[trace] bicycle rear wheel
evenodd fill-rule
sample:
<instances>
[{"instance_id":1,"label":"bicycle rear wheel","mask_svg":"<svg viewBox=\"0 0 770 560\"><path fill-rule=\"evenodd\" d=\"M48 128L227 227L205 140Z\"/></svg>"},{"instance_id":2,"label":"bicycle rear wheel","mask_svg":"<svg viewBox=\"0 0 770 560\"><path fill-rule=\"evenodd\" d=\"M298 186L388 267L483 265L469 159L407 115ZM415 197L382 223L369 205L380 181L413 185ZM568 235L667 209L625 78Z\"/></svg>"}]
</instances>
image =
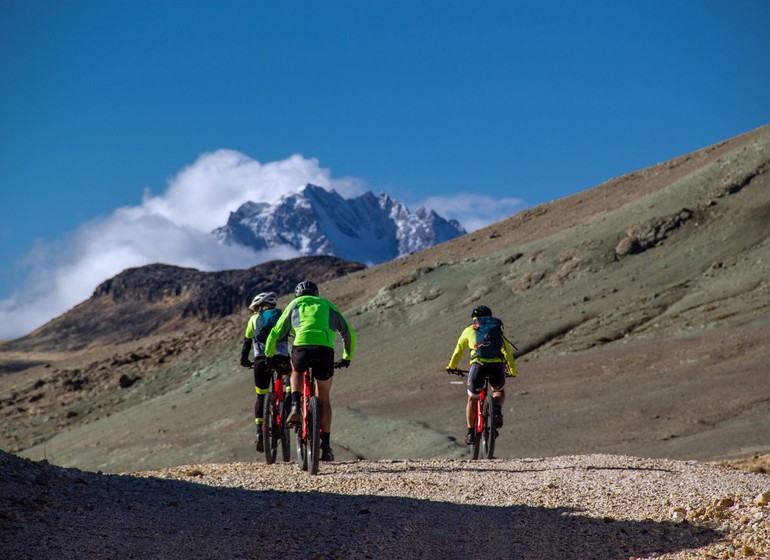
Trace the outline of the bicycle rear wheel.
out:
<instances>
[{"instance_id":1,"label":"bicycle rear wheel","mask_svg":"<svg viewBox=\"0 0 770 560\"><path fill-rule=\"evenodd\" d=\"M290 446L290 439L291 430L287 424L287 420L290 410L288 397L284 396L279 404L276 408L281 417L281 446L282 461L287 462L291 460L290 455L291 451Z\"/></svg>"},{"instance_id":2,"label":"bicycle rear wheel","mask_svg":"<svg viewBox=\"0 0 770 560\"><path fill-rule=\"evenodd\" d=\"M306 442L307 450L307 467L310 474L314 475L318 473L320 454L320 403L317 397L313 396L310 400L308 410L308 441Z\"/></svg>"},{"instance_id":3,"label":"bicycle rear wheel","mask_svg":"<svg viewBox=\"0 0 770 560\"><path fill-rule=\"evenodd\" d=\"M268 392L265 396L263 407L263 422L262 427L264 451L267 465L274 463L277 449L276 434L275 428L276 422L274 411L273 400L274 396L272 392Z\"/></svg>"},{"instance_id":4,"label":"bicycle rear wheel","mask_svg":"<svg viewBox=\"0 0 770 560\"><path fill-rule=\"evenodd\" d=\"M297 455L296 460L299 467L303 470L307 470L308 466L307 448L307 444L302 435L302 424L295 428L296 448Z\"/></svg>"},{"instance_id":5,"label":"bicycle rear wheel","mask_svg":"<svg viewBox=\"0 0 770 560\"><path fill-rule=\"evenodd\" d=\"M482 448L482 457L488 459L493 459L497 432L496 427L496 417L494 404L492 395L488 394L484 403L483 413Z\"/></svg>"},{"instance_id":6,"label":"bicycle rear wheel","mask_svg":"<svg viewBox=\"0 0 770 560\"><path fill-rule=\"evenodd\" d=\"M479 457L480 448L481 434L475 431L475 426L474 428L474 441L471 447L472 460L477 460Z\"/></svg>"}]
</instances>

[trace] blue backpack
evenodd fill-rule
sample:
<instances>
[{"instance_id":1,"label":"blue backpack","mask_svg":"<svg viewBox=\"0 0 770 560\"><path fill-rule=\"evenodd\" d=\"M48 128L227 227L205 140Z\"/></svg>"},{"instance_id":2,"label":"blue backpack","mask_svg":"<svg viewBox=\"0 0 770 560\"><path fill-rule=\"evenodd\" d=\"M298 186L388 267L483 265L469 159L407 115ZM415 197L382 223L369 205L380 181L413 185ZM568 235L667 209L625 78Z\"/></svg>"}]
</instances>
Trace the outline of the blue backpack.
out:
<instances>
[{"instance_id":1,"label":"blue backpack","mask_svg":"<svg viewBox=\"0 0 770 560\"><path fill-rule=\"evenodd\" d=\"M260 343L265 344L270 332L277 322L282 313L280 309L276 308L261 311L255 325L255 339Z\"/></svg>"},{"instance_id":2,"label":"blue backpack","mask_svg":"<svg viewBox=\"0 0 770 560\"><path fill-rule=\"evenodd\" d=\"M503 338L503 325L502 321L494 317L485 316L487 317L477 317L472 325L474 329L476 337L474 348L477 357L487 359L502 358Z\"/></svg>"}]
</instances>

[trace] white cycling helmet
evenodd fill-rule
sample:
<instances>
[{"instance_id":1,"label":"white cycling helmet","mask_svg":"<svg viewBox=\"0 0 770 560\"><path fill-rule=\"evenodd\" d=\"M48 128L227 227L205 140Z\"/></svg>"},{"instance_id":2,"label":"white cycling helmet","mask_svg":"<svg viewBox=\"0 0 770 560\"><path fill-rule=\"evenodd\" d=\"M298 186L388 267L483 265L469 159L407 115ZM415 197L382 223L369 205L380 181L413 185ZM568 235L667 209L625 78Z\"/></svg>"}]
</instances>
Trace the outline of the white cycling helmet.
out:
<instances>
[{"instance_id":1,"label":"white cycling helmet","mask_svg":"<svg viewBox=\"0 0 770 560\"><path fill-rule=\"evenodd\" d=\"M276 292L263 292L255 296L249 307L252 310L256 310L260 306L265 305L269 305L273 306L277 305L278 298Z\"/></svg>"}]
</instances>

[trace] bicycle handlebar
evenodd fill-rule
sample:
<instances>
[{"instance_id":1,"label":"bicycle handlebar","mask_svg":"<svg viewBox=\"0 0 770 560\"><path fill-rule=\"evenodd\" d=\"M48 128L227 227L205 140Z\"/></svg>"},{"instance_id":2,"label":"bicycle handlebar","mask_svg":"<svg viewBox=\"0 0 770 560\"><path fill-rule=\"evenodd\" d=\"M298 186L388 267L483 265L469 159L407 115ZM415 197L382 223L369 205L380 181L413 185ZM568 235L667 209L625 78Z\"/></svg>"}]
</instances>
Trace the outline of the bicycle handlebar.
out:
<instances>
[{"instance_id":1,"label":"bicycle handlebar","mask_svg":"<svg viewBox=\"0 0 770 560\"><path fill-rule=\"evenodd\" d=\"M446 374L451 374L461 376L467 375L469 372L468 370L458 369L454 369L452 370L446 370ZM514 378L515 376L510 374L510 373L506 367L505 377L508 378Z\"/></svg>"}]
</instances>

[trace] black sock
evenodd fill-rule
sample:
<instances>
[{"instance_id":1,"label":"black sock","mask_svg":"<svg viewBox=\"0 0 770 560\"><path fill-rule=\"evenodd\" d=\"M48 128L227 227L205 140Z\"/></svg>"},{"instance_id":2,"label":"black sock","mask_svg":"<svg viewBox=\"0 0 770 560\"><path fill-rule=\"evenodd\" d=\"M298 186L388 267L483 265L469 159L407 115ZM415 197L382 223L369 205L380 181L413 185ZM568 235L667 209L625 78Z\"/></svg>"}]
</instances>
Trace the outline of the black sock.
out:
<instances>
[{"instance_id":1,"label":"black sock","mask_svg":"<svg viewBox=\"0 0 770 560\"><path fill-rule=\"evenodd\" d=\"M302 397L302 393L299 391L294 391L291 393L292 397L292 404L295 405L299 405L301 402Z\"/></svg>"},{"instance_id":2,"label":"black sock","mask_svg":"<svg viewBox=\"0 0 770 560\"><path fill-rule=\"evenodd\" d=\"M329 447L330 445L330 434L329 432L325 432L321 434L321 443L323 447Z\"/></svg>"}]
</instances>

